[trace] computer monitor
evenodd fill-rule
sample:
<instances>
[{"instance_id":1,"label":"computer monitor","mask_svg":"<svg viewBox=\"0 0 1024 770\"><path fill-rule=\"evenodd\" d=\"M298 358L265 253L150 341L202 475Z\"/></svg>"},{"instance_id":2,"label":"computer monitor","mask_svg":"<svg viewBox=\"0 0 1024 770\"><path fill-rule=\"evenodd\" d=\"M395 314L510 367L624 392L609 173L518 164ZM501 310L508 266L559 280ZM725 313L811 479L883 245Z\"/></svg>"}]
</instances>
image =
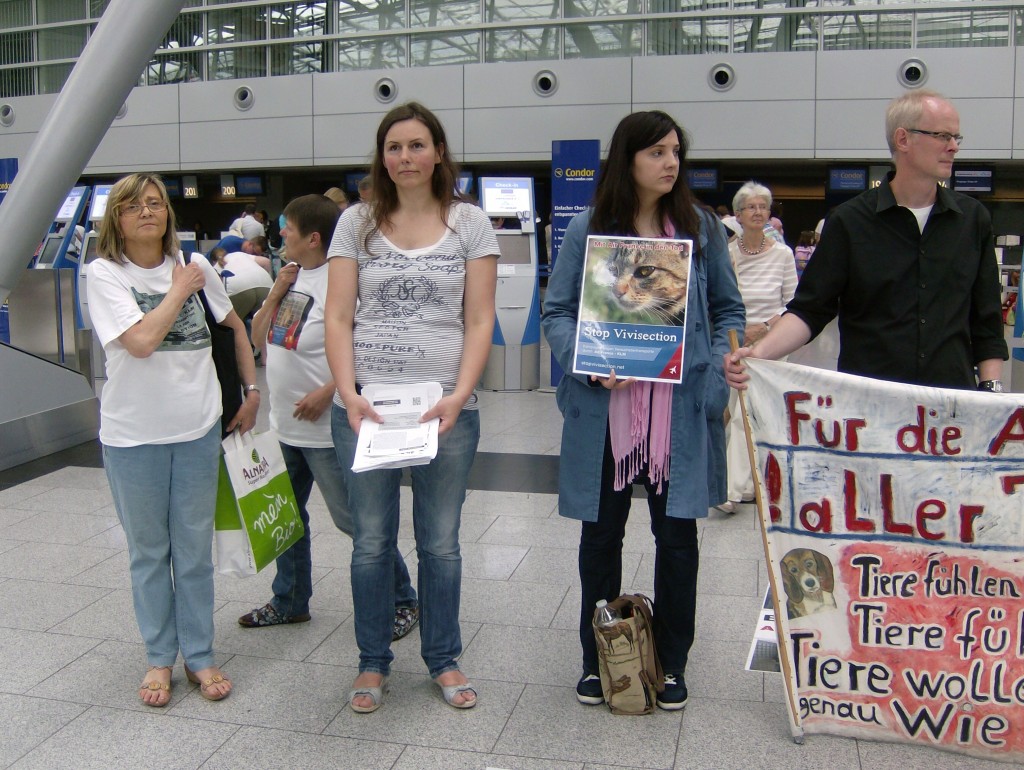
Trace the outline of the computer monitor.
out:
<instances>
[{"instance_id":1,"label":"computer monitor","mask_svg":"<svg viewBox=\"0 0 1024 770\"><path fill-rule=\"evenodd\" d=\"M94 192L90 207L88 221L98 223L103 219L109 195L113 185L98 185L94 188Z\"/></svg>"},{"instance_id":2,"label":"computer monitor","mask_svg":"<svg viewBox=\"0 0 1024 770\"><path fill-rule=\"evenodd\" d=\"M79 214L79 205L87 191L87 187L73 187L53 219L58 222L68 223Z\"/></svg>"},{"instance_id":3,"label":"computer monitor","mask_svg":"<svg viewBox=\"0 0 1024 770\"><path fill-rule=\"evenodd\" d=\"M98 243L98 234L91 232L86 235L83 251L84 257L82 264L88 264L96 259L98 255L97 245Z\"/></svg>"},{"instance_id":4,"label":"computer monitor","mask_svg":"<svg viewBox=\"0 0 1024 770\"><path fill-rule=\"evenodd\" d=\"M62 246L63 238L61 235L50 235L44 243L36 263L37 268L53 267Z\"/></svg>"},{"instance_id":5,"label":"computer monitor","mask_svg":"<svg viewBox=\"0 0 1024 770\"><path fill-rule=\"evenodd\" d=\"M504 231L495 231L499 247L499 264L526 265L532 265L531 236L521 234L521 232L512 230Z\"/></svg>"},{"instance_id":6,"label":"computer monitor","mask_svg":"<svg viewBox=\"0 0 1024 770\"><path fill-rule=\"evenodd\" d=\"M533 187L531 178L491 178L481 177L480 182L480 206L489 217L510 217L514 219L520 218L520 212L526 212L527 217L533 217Z\"/></svg>"}]
</instances>

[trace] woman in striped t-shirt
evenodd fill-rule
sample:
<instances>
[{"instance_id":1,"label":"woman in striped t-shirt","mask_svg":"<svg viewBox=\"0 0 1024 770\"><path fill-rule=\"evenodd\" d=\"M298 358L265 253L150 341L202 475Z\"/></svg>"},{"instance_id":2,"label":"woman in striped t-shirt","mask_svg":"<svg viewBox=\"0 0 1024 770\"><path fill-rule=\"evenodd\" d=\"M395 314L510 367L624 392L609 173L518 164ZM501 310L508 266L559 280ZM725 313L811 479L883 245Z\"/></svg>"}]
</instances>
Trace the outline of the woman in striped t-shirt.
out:
<instances>
[{"instance_id":1,"label":"woman in striped t-shirt","mask_svg":"<svg viewBox=\"0 0 1024 770\"><path fill-rule=\"evenodd\" d=\"M751 181L744 184L734 196L733 204L737 219L742 229L738 237L730 243L729 248L746 312L744 345L751 345L760 340L785 310L786 304L792 299L798 281L793 253L786 244L767 235L764 226L771 216L772 194L764 185ZM739 502L753 500L754 494L752 472L747 451L737 390L730 390L730 417L727 436L728 501L715 507L731 514Z\"/></svg>"},{"instance_id":2,"label":"woman in striped t-shirt","mask_svg":"<svg viewBox=\"0 0 1024 770\"><path fill-rule=\"evenodd\" d=\"M338 391L332 413L332 436L342 465L350 469L362 420L382 421L360 390L363 385L440 382L444 395L421 419L440 419L438 453L429 464L412 467L413 513L421 614L421 655L446 702L457 709L475 706L477 693L455 662L462 649L459 625L461 566L458 532L468 476L479 439L479 420L474 389L481 376L492 342L498 246L488 219L478 207L460 200L456 191L458 173L439 120L423 106L413 102L391 109L378 128L372 171L373 201L349 208L340 219L328 252L329 267L325 319L327 357ZM359 672L349 697L350 707L361 714L379 709L390 669L394 600L393 559L398 537L401 469L380 469L346 474L354 526L351 572L356 638L360 651Z\"/></svg>"}]
</instances>

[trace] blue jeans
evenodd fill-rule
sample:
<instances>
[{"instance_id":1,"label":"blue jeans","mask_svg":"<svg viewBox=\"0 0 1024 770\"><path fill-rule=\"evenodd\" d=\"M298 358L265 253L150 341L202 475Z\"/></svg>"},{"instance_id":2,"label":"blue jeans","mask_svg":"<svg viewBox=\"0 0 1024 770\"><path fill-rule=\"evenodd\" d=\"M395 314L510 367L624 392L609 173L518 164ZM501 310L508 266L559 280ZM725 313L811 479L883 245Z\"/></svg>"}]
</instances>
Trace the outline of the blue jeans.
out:
<instances>
[{"instance_id":1,"label":"blue jeans","mask_svg":"<svg viewBox=\"0 0 1024 770\"><path fill-rule=\"evenodd\" d=\"M321 492L333 521L339 530L351 537L353 532L352 517L348 507L344 472L333 447L321 448L296 447L280 442L282 453L293 488L304 528L304 536L276 560L277 573L272 586L274 594L271 604L281 615L292 616L308 613L312 589L311 535L309 529L309 515L306 507L314 480ZM396 545L394 572L396 607L416 607L417 599L406 564Z\"/></svg>"},{"instance_id":2,"label":"blue jeans","mask_svg":"<svg viewBox=\"0 0 1024 770\"><path fill-rule=\"evenodd\" d=\"M133 599L137 622L147 650L148 665L166 666L175 664L179 650L190 669L197 671L214 665L213 645L214 631L213 613L214 595L212 544L220 449L220 419L204 437L186 442L120 447L102 446L104 463L116 510L127 538Z\"/></svg>"},{"instance_id":3,"label":"blue jeans","mask_svg":"<svg viewBox=\"0 0 1024 770\"><path fill-rule=\"evenodd\" d=\"M422 656L432 678L459 667L455 661L462 651L459 617L462 560L458 540L461 510L480 432L479 412L463 409L453 429L439 438L438 455L428 464L411 467L414 527L417 548ZM351 568L356 640L360 650L359 671L388 675L393 655L390 649L393 622L394 584L390 578L399 526L399 493L403 469L388 469L353 473L350 469L357 441L344 409L336 405L332 408L332 432L339 459L345 468L354 523L354 548Z\"/></svg>"}]
</instances>

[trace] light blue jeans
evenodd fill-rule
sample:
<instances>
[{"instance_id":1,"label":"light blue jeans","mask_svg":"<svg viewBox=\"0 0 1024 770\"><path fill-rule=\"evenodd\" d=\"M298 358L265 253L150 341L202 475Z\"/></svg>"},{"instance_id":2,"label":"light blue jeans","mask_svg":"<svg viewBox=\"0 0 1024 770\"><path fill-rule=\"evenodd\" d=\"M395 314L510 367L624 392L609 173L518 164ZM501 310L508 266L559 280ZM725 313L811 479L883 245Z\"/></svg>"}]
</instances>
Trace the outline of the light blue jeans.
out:
<instances>
[{"instance_id":1,"label":"light blue jeans","mask_svg":"<svg viewBox=\"0 0 1024 770\"><path fill-rule=\"evenodd\" d=\"M336 528L351 537L353 533L353 522L348 506L344 472L333 447L322 448L296 447L279 441L305 531L302 537L276 560L277 573L272 586L274 593L272 604L281 615L290 616L306 614L309 610L309 601L313 593L312 582L311 539L307 506L314 479L321 492ZM417 599L406 564L396 545L394 561L395 607L416 607Z\"/></svg>"},{"instance_id":2,"label":"light blue jeans","mask_svg":"<svg viewBox=\"0 0 1024 770\"><path fill-rule=\"evenodd\" d=\"M220 419L204 437L186 442L120 447L103 446L103 460L117 513L127 538L133 599L137 622L146 647L149 666L173 666L180 650L186 664L195 672L214 665L213 643L214 635L213 609L214 595L212 544L220 449Z\"/></svg>"},{"instance_id":3,"label":"light blue jeans","mask_svg":"<svg viewBox=\"0 0 1024 770\"><path fill-rule=\"evenodd\" d=\"M459 618L462 561L458 539L461 510L480 432L479 413L475 410L463 410L453 429L440 437L437 457L428 464L411 467L414 527L418 560L418 588L420 604L421 654L432 678L459 667L455 660L462 652ZM359 671L388 675L393 657L391 649L394 598L393 561L399 526L399 496L402 468L353 473L350 469L357 441L344 409L336 405L332 408L332 432L339 459L345 468L354 523L354 546L351 569L356 638L360 651Z\"/></svg>"}]
</instances>

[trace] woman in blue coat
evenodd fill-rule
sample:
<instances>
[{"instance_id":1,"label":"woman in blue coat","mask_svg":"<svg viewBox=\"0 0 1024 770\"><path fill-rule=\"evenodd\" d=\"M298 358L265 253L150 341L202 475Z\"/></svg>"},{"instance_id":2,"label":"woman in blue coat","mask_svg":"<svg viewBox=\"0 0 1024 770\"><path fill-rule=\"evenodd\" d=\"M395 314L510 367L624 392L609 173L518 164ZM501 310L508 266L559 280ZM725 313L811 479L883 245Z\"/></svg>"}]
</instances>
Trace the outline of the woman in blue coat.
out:
<instances>
[{"instance_id":1,"label":"woman in blue coat","mask_svg":"<svg viewBox=\"0 0 1024 770\"><path fill-rule=\"evenodd\" d=\"M583 522L578 558L582 590L580 637L583 653L583 674L577 686L577 700L588 705L603 703L592 617L597 600L617 598L621 589L621 550L634 482L646 486L656 549L654 615L655 642L665 673L665 691L658 696L657 706L671 711L684 708L687 698L684 671L694 635L698 562L697 518L706 517L710 506L724 500L725 456L723 414L729 398L721 359L729 350L728 333L732 328L742 335L745 321L744 308L728 253L726 237L716 215L698 204L687 187L684 161L688 144L682 128L668 115L657 110L630 114L616 128L598 184L593 208L574 217L567 230L547 290L542 324L548 343L566 374L558 387L557 402L564 418L559 483L559 514ZM572 374L582 270L588 234L693 240L692 270L685 319L683 378L679 385L656 383ZM636 279L651 277L651 267L636 271Z\"/></svg>"}]
</instances>

